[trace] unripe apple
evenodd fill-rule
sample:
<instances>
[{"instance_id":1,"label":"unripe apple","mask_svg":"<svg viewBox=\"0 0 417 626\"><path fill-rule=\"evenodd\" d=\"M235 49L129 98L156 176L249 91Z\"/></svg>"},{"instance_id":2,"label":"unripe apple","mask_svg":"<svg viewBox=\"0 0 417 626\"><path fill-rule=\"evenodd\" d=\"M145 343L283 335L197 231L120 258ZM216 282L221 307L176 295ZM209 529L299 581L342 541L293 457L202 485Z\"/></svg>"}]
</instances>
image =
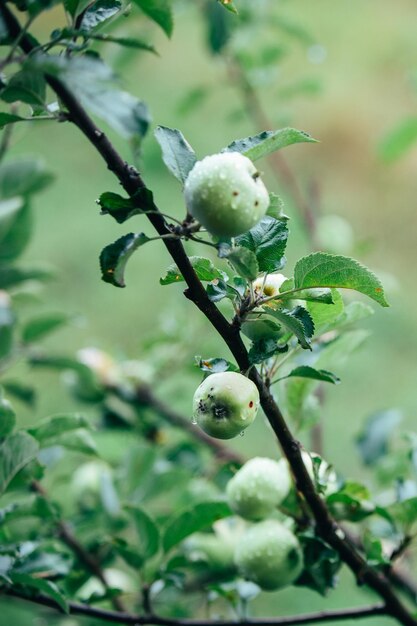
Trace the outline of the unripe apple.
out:
<instances>
[{"instance_id":1,"label":"unripe apple","mask_svg":"<svg viewBox=\"0 0 417 626\"><path fill-rule=\"evenodd\" d=\"M199 221L210 233L219 237L232 237L245 233L258 223L265 214L269 205L269 195L259 173L251 160L237 152L227 152L208 156L197 162L189 174L185 183L184 191L186 205L189 213Z\"/></svg>"},{"instance_id":2,"label":"unripe apple","mask_svg":"<svg viewBox=\"0 0 417 626\"><path fill-rule=\"evenodd\" d=\"M221 439L227 439L235 437L251 424L256 416L260 402L258 390L254 383L242 374L234 372L223 372L210 375L202 382L195 392L193 402L193 419L208 435Z\"/></svg>"},{"instance_id":3,"label":"unripe apple","mask_svg":"<svg viewBox=\"0 0 417 626\"><path fill-rule=\"evenodd\" d=\"M258 584L264 591L272 591L291 584L299 577L303 568L303 555L301 547L297 538L286 526L275 520L266 520L250 527L241 538L235 552L235 562L241 575L247 579Z\"/></svg>"},{"instance_id":4,"label":"unripe apple","mask_svg":"<svg viewBox=\"0 0 417 626\"><path fill-rule=\"evenodd\" d=\"M237 570L234 561L235 542L231 538L227 540L214 534L202 533L195 533L183 543L183 550L187 560L193 563L206 565L211 571L220 574L233 573Z\"/></svg>"},{"instance_id":5,"label":"unripe apple","mask_svg":"<svg viewBox=\"0 0 417 626\"><path fill-rule=\"evenodd\" d=\"M226 488L229 504L233 511L245 519L252 520L262 519L270 515L289 493L291 483L291 479L287 464L277 462L269 458L255 457L248 461L234 476L228 483Z\"/></svg>"}]
</instances>

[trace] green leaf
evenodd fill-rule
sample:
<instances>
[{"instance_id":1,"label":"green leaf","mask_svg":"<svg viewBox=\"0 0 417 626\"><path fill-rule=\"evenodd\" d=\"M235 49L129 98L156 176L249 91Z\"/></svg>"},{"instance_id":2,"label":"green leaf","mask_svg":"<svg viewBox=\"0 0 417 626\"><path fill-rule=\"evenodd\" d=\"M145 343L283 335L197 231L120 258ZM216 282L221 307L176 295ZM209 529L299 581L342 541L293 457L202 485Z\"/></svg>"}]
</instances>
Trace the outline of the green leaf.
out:
<instances>
[{"instance_id":1,"label":"green leaf","mask_svg":"<svg viewBox=\"0 0 417 626\"><path fill-rule=\"evenodd\" d=\"M318 252L305 256L297 262L294 272L294 289L322 287L353 289L368 296L383 306L388 306L380 280L367 268L355 260L344 256Z\"/></svg>"},{"instance_id":2,"label":"green leaf","mask_svg":"<svg viewBox=\"0 0 417 626\"><path fill-rule=\"evenodd\" d=\"M253 364L257 364L261 363L266 360L278 353L283 353L288 351L288 345L286 344L283 345L278 343L276 339L272 337L266 337L264 338L253 342L248 354L250 363Z\"/></svg>"},{"instance_id":3,"label":"green leaf","mask_svg":"<svg viewBox=\"0 0 417 626\"><path fill-rule=\"evenodd\" d=\"M135 215L150 211L154 209L153 198L152 192L146 188L142 188L131 198L125 198L113 192L103 192L97 201L101 208L101 214L109 214L119 223L123 223Z\"/></svg>"},{"instance_id":4,"label":"green leaf","mask_svg":"<svg viewBox=\"0 0 417 626\"><path fill-rule=\"evenodd\" d=\"M29 204L23 202L21 198L12 198L12 199L0 202L0 263L5 263L15 260L24 250L30 241L33 225L32 213Z\"/></svg>"},{"instance_id":5,"label":"green leaf","mask_svg":"<svg viewBox=\"0 0 417 626\"><path fill-rule=\"evenodd\" d=\"M2 128L7 125L13 123L20 121L24 121L26 119L16 115L10 114L8 113L0 112L0 128Z\"/></svg>"},{"instance_id":6,"label":"green leaf","mask_svg":"<svg viewBox=\"0 0 417 626\"><path fill-rule=\"evenodd\" d=\"M29 158L25 157L8 161L0 166L0 197L3 199L16 198L16 196L21 196L26 197L39 192L43 190L54 180L54 176L46 169L44 162L40 159Z\"/></svg>"},{"instance_id":7,"label":"green leaf","mask_svg":"<svg viewBox=\"0 0 417 626\"><path fill-rule=\"evenodd\" d=\"M119 537L112 539L112 545L115 550L126 563L130 566L136 570L140 570L143 567L145 560L141 552L136 548L123 539Z\"/></svg>"},{"instance_id":8,"label":"green leaf","mask_svg":"<svg viewBox=\"0 0 417 626\"><path fill-rule=\"evenodd\" d=\"M98 0L92 4L83 15L79 26L80 30L84 31L88 33L110 19L120 11L122 7L120 0Z\"/></svg>"},{"instance_id":9,"label":"green leaf","mask_svg":"<svg viewBox=\"0 0 417 626\"><path fill-rule=\"evenodd\" d=\"M252 136L234 141L222 151L225 152L239 152L246 156L253 161L268 155L273 152L293 144L303 142L317 142L308 133L291 128L285 128L274 131L264 131L256 136Z\"/></svg>"},{"instance_id":10,"label":"green leaf","mask_svg":"<svg viewBox=\"0 0 417 626\"><path fill-rule=\"evenodd\" d=\"M116 80L115 75L110 67L100 60L90 55L69 57L46 55L40 55L32 58L30 62L34 69L40 69L44 72L59 77L89 111L103 120L125 139L143 138L147 131L151 120L149 111L145 103L129 93L112 87Z\"/></svg>"},{"instance_id":11,"label":"green leaf","mask_svg":"<svg viewBox=\"0 0 417 626\"><path fill-rule=\"evenodd\" d=\"M238 367L225 359L221 358L201 359L200 357L196 357L197 364L200 369L204 372L212 373L216 373L228 371L233 371L238 372L240 371Z\"/></svg>"},{"instance_id":12,"label":"green leaf","mask_svg":"<svg viewBox=\"0 0 417 626\"><path fill-rule=\"evenodd\" d=\"M8 103L12 103L20 101L35 107L45 107L46 89L46 83L42 72L34 70L25 69L18 72L11 77L6 86L0 93L1 99Z\"/></svg>"},{"instance_id":13,"label":"green leaf","mask_svg":"<svg viewBox=\"0 0 417 626\"><path fill-rule=\"evenodd\" d=\"M340 383L340 379L334 374L325 370L318 370L310 366L303 365L295 368L286 376L278 380L281 380L292 377L305 378L336 384Z\"/></svg>"},{"instance_id":14,"label":"green leaf","mask_svg":"<svg viewBox=\"0 0 417 626\"><path fill-rule=\"evenodd\" d=\"M125 287L124 274L127 262L135 251L150 240L144 233L130 233L123 236L103 249L100 255L100 266L102 274L102 280L111 284L117 287Z\"/></svg>"},{"instance_id":15,"label":"green leaf","mask_svg":"<svg viewBox=\"0 0 417 626\"><path fill-rule=\"evenodd\" d=\"M220 501L214 501L212 502L204 502L196 504L195 506L183 512L177 517L169 522L165 530L163 538L163 547L165 552L167 552L176 545L192 533L200 531L212 526L215 521L230 516L232 513L227 503Z\"/></svg>"},{"instance_id":16,"label":"green leaf","mask_svg":"<svg viewBox=\"0 0 417 626\"><path fill-rule=\"evenodd\" d=\"M158 126L155 131L155 136L162 150L163 161L167 167L171 172L180 182L184 184L190 171L194 166L197 160L194 151L186 140L181 131L162 126Z\"/></svg>"},{"instance_id":17,"label":"green leaf","mask_svg":"<svg viewBox=\"0 0 417 626\"><path fill-rule=\"evenodd\" d=\"M189 260L200 281L206 281L221 280L225 278L225 274L214 266L211 260L203 257L191 256ZM168 267L168 268L164 277L161 277L159 282L162 286L185 281L176 264Z\"/></svg>"},{"instance_id":18,"label":"green leaf","mask_svg":"<svg viewBox=\"0 0 417 626\"><path fill-rule=\"evenodd\" d=\"M37 317L26 323L22 331L22 339L24 343L32 343L41 339L68 322L68 316L64 314L59 313L57 314L50 314Z\"/></svg>"},{"instance_id":19,"label":"green leaf","mask_svg":"<svg viewBox=\"0 0 417 626\"><path fill-rule=\"evenodd\" d=\"M344 304L341 295L335 288L329 291L332 302L330 303L319 301L308 301L307 308L314 322L317 332L321 333L333 328L336 322L343 313L344 309ZM303 294L317 290L306 290L306 291L299 292ZM297 298L299 297L299 293L297 293Z\"/></svg>"},{"instance_id":20,"label":"green leaf","mask_svg":"<svg viewBox=\"0 0 417 626\"><path fill-rule=\"evenodd\" d=\"M218 0L222 6L230 12L234 14L237 14L238 12L232 0Z\"/></svg>"},{"instance_id":21,"label":"green leaf","mask_svg":"<svg viewBox=\"0 0 417 626\"><path fill-rule=\"evenodd\" d=\"M232 32L232 28L234 21L232 21L232 16L224 11L218 2L213 0L205 3L205 13L207 33L207 42L211 53L215 55L220 54L227 45L230 39Z\"/></svg>"},{"instance_id":22,"label":"green leaf","mask_svg":"<svg viewBox=\"0 0 417 626\"><path fill-rule=\"evenodd\" d=\"M314 323L308 311L302 307L298 306L291 311L284 309L270 309L267 313L276 319L290 332L296 336L301 346L305 349L311 349L310 340L314 333Z\"/></svg>"},{"instance_id":23,"label":"green leaf","mask_svg":"<svg viewBox=\"0 0 417 626\"><path fill-rule=\"evenodd\" d=\"M42 269L23 269L15 267L2 267L0 273L0 289L7 289L23 282L30 281L45 281L51 278L52 274L50 271Z\"/></svg>"},{"instance_id":24,"label":"green leaf","mask_svg":"<svg viewBox=\"0 0 417 626\"><path fill-rule=\"evenodd\" d=\"M368 417L361 432L356 439L356 443L360 453L362 460L365 465L372 465L379 459L387 454L389 449L389 441L391 436L396 430L403 417L400 411L393 409L388 410L375 413Z\"/></svg>"},{"instance_id":25,"label":"green leaf","mask_svg":"<svg viewBox=\"0 0 417 626\"><path fill-rule=\"evenodd\" d=\"M29 407L33 409L35 404L36 393L33 387L24 384L19 381L13 380L3 380L2 385L5 390L9 395L13 396L19 400L24 403Z\"/></svg>"},{"instance_id":26,"label":"green leaf","mask_svg":"<svg viewBox=\"0 0 417 626\"><path fill-rule=\"evenodd\" d=\"M58 552L58 546L51 545L46 548L48 552L40 548L36 548L36 544L29 545L30 553L25 556L13 569L13 573L20 574L32 575L37 578L42 578L46 573L53 572L54 577L65 576L70 572L72 564L71 559L67 552ZM55 522L59 518L55 510Z\"/></svg>"},{"instance_id":27,"label":"green leaf","mask_svg":"<svg viewBox=\"0 0 417 626\"><path fill-rule=\"evenodd\" d=\"M346 520L354 522L359 522L376 512L376 506L371 500L371 496L367 488L360 484L355 482L346 482L341 490L328 496L327 503L330 510L337 520Z\"/></svg>"},{"instance_id":28,"label":"green leaf","mask_svg":"<svg viewBox=\"0 0 417 626\"><path fill-rule=\"evenodd\" d=\"M43 445L58 436L82 428L89 428L90 424L87 419L79 414L68 415L63 414L51 417L44 420L36 427L29 429L29 433Z\"/></svg>"},{"instance_id":29,"label":"green leaf","mask_svg":"<svg viewBox=\"0 0 417 626\"><path fill-rule=\"evenodd\" d=\"M284 220L278 220L268 216L262 219L258 224L245 234L241 235L235 239L236 244L244 247L255 253L257 259L260 272L270 273L281 269L285 264L285 259L284 254L286 247L288 236L288 228Z\"/></svg>"},{"instance_id":30,"label":"green leaf","mask_svg":"<svg viewBox=\"0 0 417 626\"><path fill-rule=\"evenodd\" d=\"M43 519L50 519L54 517L55 513L53 505L43 497L37 495L26 499L17 503L13 503L0 510L0 524L4 524L17 519L23 519L31 517L37 517Z\"/></svg>"},{"instance_id":31,"label":"green leaf","mask_svg":"<svg viewBox=\"0 0 417 626\"><path fill-rule=\"evenodd\" d=\"M356 323L373 315L374 313L374 309L366 303L357 301L354 301L347 304L344 309L342 313L338 316L334 322L333 326L338 329L347 327L352 325Z\"/></svg>"},{"instance_id":32,"label":"green leaf","mask_svg":"<svg viewBox=\"0 0 417 626\"><path fill-rule=\"evenodd\" d=\"M0 439L10 434L13 430L16 421L15 417L15 413L9 401L3 397L3 393L0 387Z\"/></svg>"},{"instance_id":33,"label":"green leaf","mask_svg":"<svg viewBox=\"0 0 417 626\"><path fill-rule=\"evenodd\" d=\"M212 302L218 302L225 298L235 301L240 295L237 289L233 287L224 280L219 279L212 282L207 285L206 291L209 298ZM245 282L245 290L246 288L246 280Z\"/></svg>"},{"instance_id":34,"label":"green leaf","mask_svg":"<svg viewBox=\"0 0 417 626\"><path fill-rule=\"evenodd\" d=\"M390 561L384 553L384 548L382 542L379 538L373 536L369 530L366 530L363 534L363 545L365 552L368 564L372 567L376 567L380 566L389 567L390 565Z\"/></svg>"},{"instance_id":35,"label":"green leaf","mask_svg":"<svg viewBox=\"0 0 417 626\"><path fill-rule=\"evenodd\" d=\"M69 608L66 599L58 588L56 584L48 580L33 577L26 574L14 572L9 575L13 583L21 586L24 588L28 587L37 591L51 598L61 608L64 613L69 614Z\"/></svg>"},{"instance_id":36,"label":"green leaf","mask_svg":"<svg viewBox=\"0 0 417 626\"><path fill-rule=\"evenodd\" d=\"M233 248L227 255L227 259L238 273L242 277L250 281L254 281L259 273L259 267L256 254L247 248L245 247Z\"/></svg>"},{"instance_id":37,"label":"green leaf","mask_svg":"<svg viewBox=\"0 0 417 626\"><path fill-rule=\"evenodd\" d=\"M85 429L91 427L89 421L79 414L72 415L60 415L54 416L45 420L38 426L29 430L30 434L39 442L41 448L45 448L55 446L61 446L69 450L89 455L97 456L97 449L94 441Z\"/></svg>"},{"instance_id":38,"label":"green leaf","mask_svg":"<svg viewBox=\"0 0 417 626\"><path fill-rule=\"evenodd\" d=\"M72 389L77 398L89 402L97 402L103 400L103 389L93 370L83 363L74 359L63 356L50 356L39 354L31 354L29 360L30 365L36 367L50 368L54 370L63 371L72 371L76 376Z\"/></svg>"},{"instance_id":39,"label":"green leaf","mask_svg":"<svg viewBox=\"0 0 417 626\"><path fill-rule=\"evenodd\" d=\"M408 535L408 533L417 520L417 497L412 497L387 507L387 511L394 521L405 529Z\"/></svg>"},{"instance_id":40,"label":"green leaf","mask_svg":"<svg viewBox=\"0 0 417 626\"><path fill-rule=\"evenodd\" d=\"M42 442L41 447L44 448L59 446L71 451L95 457L99 456L95 442L88 431L81 429L67 433L63 433L53 438L48 439Z\"/></svg>"},{"instance_id":41,"label":"green leaf","mask_svg":"<svg viewBox=\"0 0 417 626\"><path fill-rule=\"evenodd\" d=\"M380 143L378 151L382 159L386 162L391 162L396 160L408 152L417 142L417 117L413 116L401 121L398 125L387 134Z\"/></svg>"},{"instance_id":42,"label":"green leaf","mask_svg":"<svg viewBox=\"0 0 417 626\"><path fill-rule=\"evenodd\" d=\"M282 330L280 325L269 319L265 319L264 316L255 319L249 319L244 322L240 331L252 341L255 342L264 339L277 339L282 336Z\"/></svg>"},{"instance_id":43,"label":"green leaf","mask_svg":"<svg viewBox=\"0 0 417 626\"><path fill-rule=\"evenodd\" d=\"M36 457L39 449L38 442L30 435L26 431L21 431L8 436L0 446L0 495L5 491L9 483L20 470Z\"/></svg>"},{"instance_id":44,"label":"green leaf","mask_svg":"<svg viewBox=\"0 0 417 626\"><path fill-rule=\"evenodd\" d=\"M128 506L126 509L132 518L134 522L139 539L141 553L145 561L151 558L159 551L160 543L160 535L158 527L154 521L145 511L138 507Z\"/></svg>"},{"instance_id":45,"label":"green leaf","mask_svg":"<svg viewBox=\"0 0 417 626\"><path fill-rule=\"evenodd\" d=\"M311 394L319 382L311 379L296 378L292 378L287 381L285 388L287 411L297 424L304 426L314 423L320 416L321 411L317 404L316 397ZM368 335L367 331L359 330L346 332L327 344L322 345L320 352L315 353L316 357L314 364L315 369L325 368L327 370L340 367L349 355L362 344Z\"/></svg>"},{"instance_id":46,"label":"green leaf","mask_svg":"<svg viewBox=\"0 0 417 626\"><path fill-rule=\"evenodd\" d=\"M173 23L173 18L171 2L170 0L132 0L147 16L161 27L168 37L172 36L174 21Z\"/></svg>"},{"instance_id":47,"label":"green leaf","mask_svg":"<svg viewBox=\"0 0 417 626\"><path fill-rule=\"evenodd\" d=\"M275 219L280 220L288 220L289 218L283 213L284 207L284 203L282 199L276 193L273 192L269 193L270 203L267 211L267 215Z\"/></svg>"},{"instance_id":48,"label":"green leaf","mask_svg":"<svg viewBox=\"0 0 417 626\"><path fill-rule=\"evenodd\" d=\"M77 8L78 10L80 3L81 5L81 0L63 0L64 7L67 12L73 17L75 17L77 13ZM84 2L87 4L88 6L88 2Z\"/></svg>"},{"instance_id":49,"label":"green leaf","mask_svg":"<svg viewBox=\"0 0 417 626\"><path fill-rule=\"evenodd\" d=\"M304 554L304 569L300 577L296 580L295 585L308 587L318 592L324 596L327 594L328 590L336 587L337 581L336 575L340 568L342 563L338 552L318 537L314 536L312 532L305 532L298 535Z\"/></svg>"}]
</instances>

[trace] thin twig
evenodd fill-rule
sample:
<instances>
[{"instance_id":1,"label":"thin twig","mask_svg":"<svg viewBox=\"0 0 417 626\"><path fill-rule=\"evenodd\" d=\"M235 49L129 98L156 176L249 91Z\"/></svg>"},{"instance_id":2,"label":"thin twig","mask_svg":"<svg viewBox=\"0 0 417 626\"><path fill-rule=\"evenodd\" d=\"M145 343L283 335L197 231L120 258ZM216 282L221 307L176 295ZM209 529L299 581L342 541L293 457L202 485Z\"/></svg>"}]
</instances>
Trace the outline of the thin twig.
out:
<instances>
[{"instance_id":1,"label":"thin twig","mask_svg":"<svg viewBox=\"0 0 417 626\"><path fill-rule=\"evenodd\" d=\"M81 562L85 565L89 572L97 578L102 584L106 591L110 589L104 573L96 559L85 549L72 532L69 526L62 520L58 520L56 524L58 530L58 534L63 543L68 546ZM34 479L31 484L33 490L43 497L45 500L49 500L48 494L42 485ZM121 600L116 596L111 597L112 606L118 611L125 611L125 607Z\"/></svg>"},{"instance_id":2,"label":"thin twig","mask_svg":"<svg viewBox=\"0 0 417 626\"><path fill-rule=\"evenodd\" d=\"M120 624L135 625L174 626L238 626L276 626L292 626L331 621L339 621L371 617L379 615L386 615L385 607L381 604L360 608L316 612L298 616L277 618L264 618L238 621L233 620L176 619L163 617L158 615L137 615L124 612L111 611L69 601L68 606L70 615L83 615L109 622ZM33 603L56 609L59 608L55 601L44 595L33 596L29 597L13 589L9 589L5 592L11 596L26 600Z\"/></svg>"}]
</instances>

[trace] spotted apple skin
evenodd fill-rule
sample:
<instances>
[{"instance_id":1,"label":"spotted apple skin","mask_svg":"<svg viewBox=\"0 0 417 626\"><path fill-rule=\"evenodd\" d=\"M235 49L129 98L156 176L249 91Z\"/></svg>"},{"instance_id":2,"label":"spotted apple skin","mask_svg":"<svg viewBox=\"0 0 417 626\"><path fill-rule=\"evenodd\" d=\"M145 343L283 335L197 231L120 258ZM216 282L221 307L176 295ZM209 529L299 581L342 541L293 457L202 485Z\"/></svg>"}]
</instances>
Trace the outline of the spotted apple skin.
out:
<instances>
[{"instance_id":1,"label":"spotted apple skin","mask_svg":"<svg viewBox=\"0 0 417 626\"><path fill-rule=\"evenodd\" d=\"M235 562L239 572L245 578L257 584L265 591L273 591L291 584L299 577L303 569L303 553L298 539L286 526L275 520L265 520L254 525L246 531L240 540L235 552Z\"/></svg>"},{"instance_id":2,"label":"spotted apple skin","mask_svg":"<svg viewBox=\"0 0 417 626\"><path fill-rule=\"evenodd\" d=\"M210 375L202 382L195 392L193 402L193 419L201 428L204 432L213 437L221 439L229 439L238 435L254 421L258 410L260 401L258 391L254 383L242 374L235 372L223 372Z\"/></svg>"},{"instance_id":3,"label":"spotted apple skin","mask_svg":"<svg viewBox=\"0 0 417 626\"><path fill-rule=\"evenodd\" d=\"M250 159L237 152L228 152L208 156L197 162L187 177L184 189L185 200L188 212L197 220L213 235L220 237L232 237L245 233L258 223L265 214L269 205L269 194L256 168Z\"/></svg>"}]
</instances>

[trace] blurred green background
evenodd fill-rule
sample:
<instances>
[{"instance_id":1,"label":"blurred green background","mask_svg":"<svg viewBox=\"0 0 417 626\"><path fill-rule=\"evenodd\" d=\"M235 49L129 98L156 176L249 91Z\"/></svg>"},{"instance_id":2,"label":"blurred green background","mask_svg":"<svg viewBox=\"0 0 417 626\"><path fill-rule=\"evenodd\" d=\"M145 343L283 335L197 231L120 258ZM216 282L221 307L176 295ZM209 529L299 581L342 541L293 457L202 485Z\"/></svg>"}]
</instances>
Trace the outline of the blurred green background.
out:
<instances>
[{"instance_id":1,"label":"blurred green background","mask_svg":"<svg viewBox=\"0 0 417 626\"><path fill-rule=\"evenodd\" d=\"M288 125L306 130L321 142L315 145L298 145L285 150L285 156L304 191L313 183L317 187L321 212L343 216L352 224L357 244L353 255L378 273L386 286L391 308L378 310L363 326L371 332L365 344L337 372L343 384L327 391L323 414L325 457L348 477L365 479L353 440L366 416L376 410L395 406L404 411L404 428L413 429L417 400L415 388L417 335L417 304L415 254L417 229L415 220L417 147L393 163L384 162L379 153L380 140L403 119L414 114L416 105L416 74L415 3L410 0L367 2L356 0L278 0L270 4L278 16L305 29L311 36L310 44L277 28L276 37L284 52L271 76L260 78L259 94L275 128ZM16 128L11 156L29 153L41 154L58 180L36 199L36 234L24 260L27 264L44 261L54 268L58 277L46 287L48 310L64 310L77 316L73 324L47 341L51 350L70 352L92 344L123 358L142 359L143 343L162 328L187 327L188 340L176 371L159 389L161 396L185 414L190 414L191 396L200 376L196 369L193 375L193 355L229 357L212 330L181 293L181 286L160 287L158 281L171 260L157 241L140 249L128 264L126 289L116 289L100 280L98 258L101 248L126 232L142 230L151 235L151 229L140 216L123 226L100 214L95 199L104 191L119 191L116 183L86 140L67 123L47 127L36 124ZM175 32L170 42L139 14L133 29L151 36L161 56L122 52L109 46L102 53L120 69L124 87L147 102L156 123L181 129L200 157L217 151L233 139L251 134L256 130L243 108L240 93L231 84L222 60L211 55L206 45L205 25L194 0L177 3ZM349 574L343 573L350 591L343 585L325 600L309 591L289 589L275 594L265 594L255 603L259 614L277 614L359 604L372 600L370 593L356 590ZM140 168L161 209L180 218L184 212L180 188L162 164L159 147L150 133L144 143ZM74 408L73 402L50 374L35 372L19 367L41 391L35 414L22 410L21 424ZM295 259L312 250L291 197L282 192L266 163L262 164L269 189L283 196L291 227L286 274L290 276ZM90 620L57 617L14 606L11 600L5 623L26 624L91 624ZM262 419L256 426L232 444L244 454L274 454L274 447ZM58 12L50 12L34 28L46 36L56 24ZM184 113L186 99L197 87L205 94L198 105ZM114 138L127 160L131 159L129 146ZM189 243L189 253L207 255L206 250ZM389 624L389 620L379 618L365 622L371 626ZM301 434L302 442L308 447L308 435Z\"/></svg>"}]
</instances>

